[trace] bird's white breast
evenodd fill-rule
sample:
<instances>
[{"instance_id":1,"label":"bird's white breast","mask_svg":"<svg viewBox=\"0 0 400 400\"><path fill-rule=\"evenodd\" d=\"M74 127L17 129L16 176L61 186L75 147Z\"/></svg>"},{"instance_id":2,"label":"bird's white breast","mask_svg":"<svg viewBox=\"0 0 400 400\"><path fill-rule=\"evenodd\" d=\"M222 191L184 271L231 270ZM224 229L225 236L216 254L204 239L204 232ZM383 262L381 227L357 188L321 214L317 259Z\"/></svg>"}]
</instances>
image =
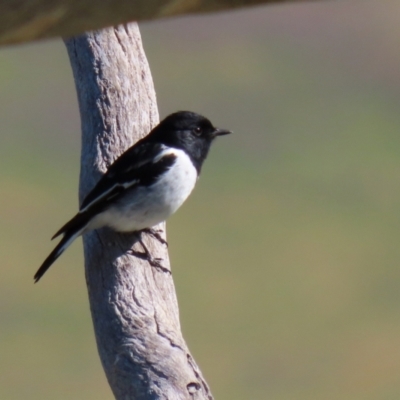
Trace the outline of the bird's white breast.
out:
<instances>
[{"instance_id":1,"label":"bird's white breast","mask_svg":"<svg viewBox=\"0 0 400 400\"><path fill-rule=\"evenodd\" d=\"M173 148L166 148L155 163L164 156L172 154L176 156L175 163L150 186L146 187L140 186L127 193L116 205L111 207L96 217L96 225L102 226L106 225L118 231L125 232L135 231L151 227L165 220L179 208L187 198L194 188L197 178L197 172L189 157L184 151Z\"/></svg>"}]
</instances>

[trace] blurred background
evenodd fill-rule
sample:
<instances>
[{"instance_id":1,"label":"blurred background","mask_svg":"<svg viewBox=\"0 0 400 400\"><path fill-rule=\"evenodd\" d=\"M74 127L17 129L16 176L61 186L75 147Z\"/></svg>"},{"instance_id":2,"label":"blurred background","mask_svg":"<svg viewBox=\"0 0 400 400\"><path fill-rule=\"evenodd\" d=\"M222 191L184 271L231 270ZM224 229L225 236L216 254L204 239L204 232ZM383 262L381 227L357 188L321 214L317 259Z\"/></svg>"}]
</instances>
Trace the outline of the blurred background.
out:
<instances>
[{"instance_id":1,"label":"blurred background","mask_svg":"<svg viewBox=\"0 0 400 400\"><path fill-rule=\"evenodd\" d=\"M400 3L396 0L361 0L278 5L201 17L191 17L141 24L143 40L155 81L161 117L183 108L206 114L215 125L234 130L234 135L217 141L203 170L202 177L192 197L168 223L168 237L184 335L217 400L291 400L398 400L400 396L400 76ZM0 277L0 398L5 400L46 399L68 400L112 398L97 355L88 306L82 263L82 244L77 240L37 286L31 277L54 245L49 237L76 212L80 141L80 125L74 85L66 52L60 40L0 49Z\"/></svg>"}]
</instances>

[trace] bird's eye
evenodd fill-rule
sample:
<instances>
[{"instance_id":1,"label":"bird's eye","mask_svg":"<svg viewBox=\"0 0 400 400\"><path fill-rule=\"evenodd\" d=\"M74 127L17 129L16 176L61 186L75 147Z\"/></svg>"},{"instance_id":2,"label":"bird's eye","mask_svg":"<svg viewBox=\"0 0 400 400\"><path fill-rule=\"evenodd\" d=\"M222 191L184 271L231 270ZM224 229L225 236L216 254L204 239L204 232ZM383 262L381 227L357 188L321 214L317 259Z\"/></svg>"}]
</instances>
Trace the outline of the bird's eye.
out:
<instances>
[{"instance_id":1,"label":"bird's eye","mask_svg":"<svg viewBox=\"0 0 400 400\"><path fill-rule=\"evenodd\" d=\"M200 127L196 127L194 130L195 135L200 136L202 132L202 129Z\"/></svg>"}]
</instances>

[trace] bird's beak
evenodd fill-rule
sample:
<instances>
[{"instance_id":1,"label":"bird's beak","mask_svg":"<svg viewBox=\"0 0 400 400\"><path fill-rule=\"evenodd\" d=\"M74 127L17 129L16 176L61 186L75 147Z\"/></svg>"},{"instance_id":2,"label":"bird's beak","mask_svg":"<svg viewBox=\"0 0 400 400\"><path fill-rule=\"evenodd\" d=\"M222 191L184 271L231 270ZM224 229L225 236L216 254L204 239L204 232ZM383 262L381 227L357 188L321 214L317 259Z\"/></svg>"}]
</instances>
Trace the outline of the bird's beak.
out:
<instances>
[{"instance_id":1,"label":"bird's beak","mask_svg":"<svg viewBox=\"0 0 400 400\"><path fill-rule=\"evenodd\" d=\"M216 128L214 132L214 136L220 136L230 134L233 132L225 129Z\"/></svg>"}]
</instances>

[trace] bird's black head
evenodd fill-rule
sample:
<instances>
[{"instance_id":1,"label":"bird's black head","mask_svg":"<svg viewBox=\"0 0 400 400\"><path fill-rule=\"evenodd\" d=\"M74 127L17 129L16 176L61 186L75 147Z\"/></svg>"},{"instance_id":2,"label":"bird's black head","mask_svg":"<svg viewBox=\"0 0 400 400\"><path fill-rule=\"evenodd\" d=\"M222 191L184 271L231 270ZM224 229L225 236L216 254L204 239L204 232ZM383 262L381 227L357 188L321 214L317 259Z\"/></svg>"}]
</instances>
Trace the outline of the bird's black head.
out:
<instances>
[{"instance_id":1,"label":"bird's black head","mask_svg":"<svg viewBox=\"0 0 400 400\"><path fill-rule=\"evenodd\" d=\"M227 130L215 128L208 119L196 113L185 111L179 111L168 116L155 128L151 134L153 139L166 145L184 150L189 156L199 173L204 160L207 156L212 141L218 136L229 134L231 132Z\"/></svg>"}]
</instances>

